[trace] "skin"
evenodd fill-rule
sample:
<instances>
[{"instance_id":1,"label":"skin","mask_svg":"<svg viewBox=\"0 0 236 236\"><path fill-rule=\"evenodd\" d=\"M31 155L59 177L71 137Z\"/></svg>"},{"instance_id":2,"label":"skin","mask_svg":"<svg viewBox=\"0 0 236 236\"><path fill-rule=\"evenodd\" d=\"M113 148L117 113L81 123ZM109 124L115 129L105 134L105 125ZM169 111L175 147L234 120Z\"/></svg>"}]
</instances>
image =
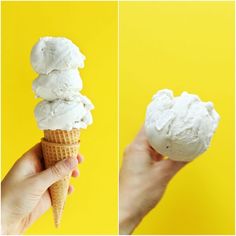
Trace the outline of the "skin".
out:
<instances>
[{"instance_id":1,"label":"skin","mask_svg":"<svg viewBox=\"0 0 236 236\"><path fill-rule=\"evenodd\" d=\"M21 234L36 220L46 211L51 207L51 201L48 189L51 185L70 173L72 170L72 176L76 177L79 173L76 167L83 159L79 154L77 158L69 158L64 161L59 162L54 166L44 171L41 144L37 144L20 158L14 165L2 182L2 193L1 191L2 205L1 211L2 217L2 234ZM120 234L131 234L136 227L147 213L156 206L161 199L169 182L173 177L186 163L173 161L168 159L165 159L151 147L149 145L143 127L134 140L126 149L124 153L123 165L120 172L119 201L119 224ZM68 193L73 192L73 187L69 186Z\"/></svg>"},{"instance_id":2,"label":"skin","mask_svg":"<svg viewBox=\"0 0 236 236\"><path fill-rule=\"evenodd\" d=\"M19 159L17 161L2 181L1 186L2 187L1 196L2 203L1 210L2 222L1 234L21 234L35 221L45 212L51 207L51 201L48 189L51 185L70 173L72 172L72 177L76 177L80 174L77 168L77 164L82 162L82 156L78 155L77 157L71 157L63 161L56 163L56 165L45 170L43 162L43 157L40 143L33 147L28 151ZM73 187L69 186L68 192L69 194L73 192Z\"/></svg>"},{"instance_id":3,"label":"skin","mask_svg":"<svg viewBox=\"0 0 236 236\"><path fill-rule=\"evenodd\" d=\"M179 170L183 168L186 164L186 162L178 162L166 159L154 150L148 143L144 128L142 128L131 144L125 149L123 163L120 171L119 194L119 234L131 234L144 217L151 210L156 206L161 199L169 182Z\"/></svg>"}]
</instances>

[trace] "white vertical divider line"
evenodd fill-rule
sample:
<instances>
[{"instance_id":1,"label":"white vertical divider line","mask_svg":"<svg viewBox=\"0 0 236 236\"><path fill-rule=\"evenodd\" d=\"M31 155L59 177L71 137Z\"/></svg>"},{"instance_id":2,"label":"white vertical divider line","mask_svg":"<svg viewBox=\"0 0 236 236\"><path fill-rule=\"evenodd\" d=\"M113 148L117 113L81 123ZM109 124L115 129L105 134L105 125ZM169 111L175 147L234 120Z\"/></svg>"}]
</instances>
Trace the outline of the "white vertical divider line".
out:
<instances>
[{"instance_id":1,"label":"white vertical divider line","mask_svg":"<svg viewBox=\"0 0 236 236\"><path fill-rule=\"evenodd\" d=\"M236 109L236 93L235 95L236 87L236 76L235 72L236 66L236 62L235 58L236 52L236 47L234 47L234 105L235 103L234 107L235 111L234 109L234 123L235 125ZM236 161L234 161L234 181L235 197L236 195ZM236 219L236 208L234 205L234 215ZM234 24L235 26L236 24L236 18L234 13ZM236 29L234 25L234 37L236 36ZM234 3L234 11L236 11L236 6ZM234 134L235 136L236 130L236 126L234 125L235 127ZM235 226L234 233L236 233L236 223ZM235 138L235 141L234 150L236 146L236 140ZM235 202L234 202L236 206L236 196L235 198ZM235 45L235 41L236 42L234 38L234 45Z\"/></svg>"},{"instance_id":2,"label":"white vertical divider line","mask_svg":"<svg viewBox=\"0 0 236 236\"><path fill-rule=\"evenodd\" d=\"M2 56L0 58L0 79L1 77L0 82L0 115L1 113L0 120L0 126L1 134L0 139L1 141L0 146L0 154L1 158L0 163L0 170L2 174L2 159L3 161L2 156ZM0 20L0 35L1 33L0 42L0 48L1 56L2 54L2 20L3 18L1 17ZM2 17L2 6L1 4L0 11L0 17L1 15ZM0 206L0 219L2 219L1 216L2 218L1 211L1 203ZM1 195L0 197L0 202L1 200ZM1 3L2 5L2 2Z\"/></svg>"},{"instance_id":3,"label":"white vertical divider line","mask_svg":"<svg viewBox=\"0 0 236 236\"><path fill-rule=\"evenodd\" d=\"M117 143L118 147L117 152L117 161L118 165L117 170L118 171L117 180L118 195L117 200L118 198L117 207L117 218L118 216L117 223L117 231L119 236L119 167L120 149L120 43L120 20L120 0L117 0L117 38L117 54L118 58L117 65L118 69L117 67L117 94L118 92L117 98L118 96L117 105L117 132L118 136Z\"/></svg>"}]
</instances>

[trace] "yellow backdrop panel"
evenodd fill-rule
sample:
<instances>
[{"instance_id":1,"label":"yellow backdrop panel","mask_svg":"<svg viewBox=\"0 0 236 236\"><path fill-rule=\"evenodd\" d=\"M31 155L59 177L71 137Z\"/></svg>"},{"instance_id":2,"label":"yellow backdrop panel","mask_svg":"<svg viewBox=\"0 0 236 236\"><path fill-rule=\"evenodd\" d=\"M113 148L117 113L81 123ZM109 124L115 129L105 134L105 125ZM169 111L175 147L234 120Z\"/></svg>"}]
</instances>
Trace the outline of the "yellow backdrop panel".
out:
<instances>
[{"instance_id":1,"label":"yellow backdrop panel","mask_svg":"<svg viewBox=\"0 0 236 236\"><path fill-rule=\"evenodd\" d=\"M87 58L85 62L85 67L81 72L84 85L82 93L90 97L96 108L93 112L94 124L81 134L81 152L85 157L84 163L80 165L81 176L72 182L75 187L75 192L68 197L60 229L54 229L52 213L50 210L32 226L26 233L31 234L113 234L117 233L117 181L118 177L117 150L117 39L117 3L113 2L31 2L3 2L2 7L2 87L3 94L2 101L3 127L2 140L2 175L4 176L16 160L42 137L42 133L37 127L33 112L35 106L39 99L35 99L31 87L32 82L37 75L30 66L29 57L32 45L42 36L64 36L69 38L78 45Z\"/></svg>"},{"instance_id":2,"label":"yellow backdrop panel","mask_svg":"<svg viewBox=\"0 0 236 236\"><path fill-rule=\"evenodd\" d=\"M228 2L135 2L120 2L120 153L122 154L124 148L133 138L144 121L146 107L154 93L159 89L170 88L178 95L183 91L197 94L205 101L212 100L221 117L221 121L209 150L198 159L184 168L170 184L162 201L143 221L134 233L139 234L234 234L234 228L234 2Z\"/></svg>"}]
</instances>

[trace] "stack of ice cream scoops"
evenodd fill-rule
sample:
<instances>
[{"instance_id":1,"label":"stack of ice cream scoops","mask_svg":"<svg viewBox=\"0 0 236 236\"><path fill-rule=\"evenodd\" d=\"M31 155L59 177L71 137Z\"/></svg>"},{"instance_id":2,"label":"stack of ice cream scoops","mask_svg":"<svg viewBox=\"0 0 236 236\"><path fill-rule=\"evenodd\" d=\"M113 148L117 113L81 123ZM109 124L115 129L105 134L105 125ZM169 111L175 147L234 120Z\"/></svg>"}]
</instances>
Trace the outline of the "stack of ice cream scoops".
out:
<instances>
[{"instance_id":1,"label":"stack of ice cream scoops","mask_svg":"<svg viewBox=\"0 0 236 236\"><path fill-rule=\"evenodd\" d=\"M43 37L36 43L31 52L31 63L33 68L39 75L33 82L33 90L36 96L44 99L37 104L34 112L39 128L44 131L44 137L41 142L46 169L59 161L67 158L77 156L79 146L80 128L84 129L93 122L91 112L94 107L90 100L81 94L82 87L82 82L78 68L83 68L85 57L80 51L78 47L70 40L62 37ZM68 191L70 176L66 177L52 185L49 190L51 196L55 226L58 227L60 223Z\"/></svg>"}]
</instances>

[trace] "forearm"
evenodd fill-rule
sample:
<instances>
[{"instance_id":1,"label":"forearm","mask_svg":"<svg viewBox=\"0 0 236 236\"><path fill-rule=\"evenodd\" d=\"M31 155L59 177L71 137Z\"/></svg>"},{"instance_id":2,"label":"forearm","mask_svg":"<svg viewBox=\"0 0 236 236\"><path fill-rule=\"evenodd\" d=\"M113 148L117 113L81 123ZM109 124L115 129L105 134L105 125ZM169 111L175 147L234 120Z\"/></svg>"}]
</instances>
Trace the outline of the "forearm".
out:
<instances>
[{"instance_id":1,"label":"forearm","mask_svg":"<svg viewBox=\"0 0 236 236\"><path fill-rule=\"evenodd\" d=\"M127 235L132 233L137 226L141 221L143 217L142 216L141 212L139 212L139 207L135 205L139 203L138 202L136 198L134 197L132 193L126 191L120 185L119 204L119 234L123 235Z\"/></svg>"},{"instance_id":2,"label":"forearm","mask_svg":"<svg viewBox=\"0 0 236 236\"><path fill-rule=\"evenodd\" d=\"M119 212L119 234L121 235L125 235L132 234L132 233L140 222L141 222L142 218L137 216L132 216L128 214L130 213L124 212L121 209Z\"/></svg>"}]
</instances>

